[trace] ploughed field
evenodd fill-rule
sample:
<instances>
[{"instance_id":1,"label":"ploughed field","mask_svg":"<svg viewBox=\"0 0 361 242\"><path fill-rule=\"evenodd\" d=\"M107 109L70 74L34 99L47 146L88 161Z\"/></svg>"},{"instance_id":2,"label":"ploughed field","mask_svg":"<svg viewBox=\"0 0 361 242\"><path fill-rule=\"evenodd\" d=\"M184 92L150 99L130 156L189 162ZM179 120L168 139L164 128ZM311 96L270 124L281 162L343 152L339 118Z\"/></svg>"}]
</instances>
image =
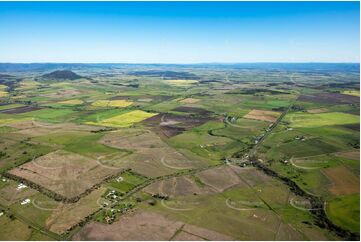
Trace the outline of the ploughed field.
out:
<instances>
[{"instance_id":1,"label":"ploughed field","mask_svg":"<svg viewBox=\"0 0 361 242\"><path fill-rule=\"evenodd\" d=\"M3 73L0 92L0 240L329 240L354 240L359 238L360 135L359 130L359 74L350 70L338 73L290 71L281 69L276 72L265 68L246 69L221 66L213 69L204 67L159 66L157 70L146 66L116 65L109 69L87 65L67 71L24 71L21 76L16 73Z\"/></svg>"}]
</instances>

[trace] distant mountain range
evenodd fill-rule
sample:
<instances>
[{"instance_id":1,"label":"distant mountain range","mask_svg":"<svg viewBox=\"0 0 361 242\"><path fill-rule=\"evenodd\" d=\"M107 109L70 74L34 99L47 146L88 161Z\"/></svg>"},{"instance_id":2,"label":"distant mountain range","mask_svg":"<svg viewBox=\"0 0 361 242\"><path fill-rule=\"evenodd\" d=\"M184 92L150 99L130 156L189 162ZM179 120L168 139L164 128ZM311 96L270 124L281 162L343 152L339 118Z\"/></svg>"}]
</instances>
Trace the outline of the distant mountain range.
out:
<instances>
[{"instance_id":1,"label":"distant mountain range","mask_svg":"<svg viewBox=\"0 0 361 242\"><path fill-rule=\"evenodd\" d=\"M268 62L266 63L210 63L188 64L138 64L116 63L31 63L27 64L21 63L0 63L0 72L16 72L31 71L38 72L53 71L61 69L72 70L77 70L87 68L91 68L100 69L105 68L109 69L118 68L144 68L157 71L158 70L171 69L171 67L182 67L187 68L191 67L196 68L210 68L219 67L233 69L256 69L279 71L319 72L359 72L360 68L360 63L274 63ZM144 71L143 69L139 71Z\"/></svg>"}]
</instances>

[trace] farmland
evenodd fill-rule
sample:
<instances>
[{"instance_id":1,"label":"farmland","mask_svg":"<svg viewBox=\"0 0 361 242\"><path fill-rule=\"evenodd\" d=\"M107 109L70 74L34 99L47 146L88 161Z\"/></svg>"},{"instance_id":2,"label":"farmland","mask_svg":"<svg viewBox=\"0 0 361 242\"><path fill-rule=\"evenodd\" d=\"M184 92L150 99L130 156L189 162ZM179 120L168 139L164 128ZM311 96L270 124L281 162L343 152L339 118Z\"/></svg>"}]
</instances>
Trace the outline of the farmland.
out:
<instances>
[{"instance_id":1,"label":"farmland","mask_svg":"<svg viewBox=\"0 0 361 242\"><path fill-rule=\"evenodd\" d=\"M321 64L316 68L292 66L273 68L260 65L250 68L239 65L131 65L115 64L110 67L106 64L47 66L31 69L31 64L25 68L20 63L21 75L0 65L3 81L0 90L0 240L332 240L357 240L359 236L360 133L359 98L359 72L351 66L347 70L330 71Z\"/></svg>"}]
</instances>

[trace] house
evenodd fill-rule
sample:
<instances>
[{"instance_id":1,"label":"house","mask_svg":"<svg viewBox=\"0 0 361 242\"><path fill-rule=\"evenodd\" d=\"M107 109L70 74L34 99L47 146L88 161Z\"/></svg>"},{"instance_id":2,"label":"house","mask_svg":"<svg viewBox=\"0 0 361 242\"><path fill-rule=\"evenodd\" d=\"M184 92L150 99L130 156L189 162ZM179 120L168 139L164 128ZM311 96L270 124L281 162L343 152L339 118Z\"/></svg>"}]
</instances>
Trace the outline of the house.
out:
<instances>
[{"instance_id":1,"label":"house","mask_svg":"<svg viewBox=\"0 0 361 242\"><path fill-rule=\"evenodd\" d=\"M22 183L21 183L17 186L17 190L20 190L24 188L27 188L27 186Z\"/></svg>"},{"instance_id":2,"label":"house","mask_svg":"<svg viewBox=\"0 0 361 242\"><path fill-rule=\"evenodd\" d=\"M19 204L24 205L29 204L31 200L27 198L27 199L24 200Z\"/></svg>"}]
</instances>

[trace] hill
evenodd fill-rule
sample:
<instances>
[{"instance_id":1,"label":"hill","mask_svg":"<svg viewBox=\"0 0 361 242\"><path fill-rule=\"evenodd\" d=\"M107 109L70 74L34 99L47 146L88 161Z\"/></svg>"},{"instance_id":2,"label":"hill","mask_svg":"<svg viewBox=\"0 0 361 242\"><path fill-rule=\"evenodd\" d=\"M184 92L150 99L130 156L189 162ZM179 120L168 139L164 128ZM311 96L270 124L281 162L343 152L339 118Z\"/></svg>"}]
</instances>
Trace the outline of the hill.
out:
<instances>
[{"instance_id":1,"label":"hill","mask_svg":"<svg viewBox=\"0 0 361 242\"><path fill-rule=\"evenodd\" d=\"M52 73L45 74L42 76L43 78L59 80L74 80L78 79L83 78L83 77L69 70L57 70L59 71L50 72Z\"/></svg>"}]
</instances>

